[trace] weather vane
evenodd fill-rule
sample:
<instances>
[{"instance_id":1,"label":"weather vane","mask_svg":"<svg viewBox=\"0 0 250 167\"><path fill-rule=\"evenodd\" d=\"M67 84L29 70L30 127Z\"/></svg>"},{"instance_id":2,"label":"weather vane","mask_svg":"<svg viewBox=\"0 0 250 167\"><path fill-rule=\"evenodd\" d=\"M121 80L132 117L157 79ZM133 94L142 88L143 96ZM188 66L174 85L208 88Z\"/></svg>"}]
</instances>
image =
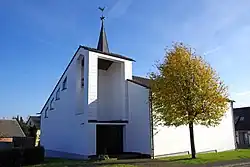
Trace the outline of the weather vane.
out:
<instances>
[{"instance_id":1,"label":"weather vane","mask_svg":"<svg viewBox=\"0 0 250 167\"><path fill-rule=\"evenodd\" d=\"M99 18L103 21L105 18L104 16L103 13L105 9L105 7L101 8L102 7L97 8L102 12L102 16Z\"/></svg>"}]
</instances>

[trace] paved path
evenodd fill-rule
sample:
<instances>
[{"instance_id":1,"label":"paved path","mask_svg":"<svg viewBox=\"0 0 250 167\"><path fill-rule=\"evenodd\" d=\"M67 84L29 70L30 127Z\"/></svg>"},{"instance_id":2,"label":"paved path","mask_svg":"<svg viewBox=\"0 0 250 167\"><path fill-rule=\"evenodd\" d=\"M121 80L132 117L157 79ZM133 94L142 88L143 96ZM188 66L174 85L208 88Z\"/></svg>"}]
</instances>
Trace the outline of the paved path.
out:
<instances>
[{"instance_id":1,"label":"paved path","mask_svg":"<svg viewBox=\"0 0 250 167\"><path fill-rule=\"evenodd\" d=\"M203 165L199 166L202 167L250 167L250 159L242 159L240 160L235 160L229 161L219 162Z\"/></svg>"},{"instance_id":2,"label":"paved path","mask_svg":"<svg viewBox=\"0 0 250 167\"><path fill-rule=\"evenodd\" d=\"M141 167L250 167L250 159L245 159L228 161L211 163L210 164L196 165L190 165L178 164L173 162L161 160L148 160L144 159L140 160L136 159L138 160L121 160L113 162L107 162L94 164L97 166L102 166L114 164L129 164Z\"/></svg>"}]
</instances>

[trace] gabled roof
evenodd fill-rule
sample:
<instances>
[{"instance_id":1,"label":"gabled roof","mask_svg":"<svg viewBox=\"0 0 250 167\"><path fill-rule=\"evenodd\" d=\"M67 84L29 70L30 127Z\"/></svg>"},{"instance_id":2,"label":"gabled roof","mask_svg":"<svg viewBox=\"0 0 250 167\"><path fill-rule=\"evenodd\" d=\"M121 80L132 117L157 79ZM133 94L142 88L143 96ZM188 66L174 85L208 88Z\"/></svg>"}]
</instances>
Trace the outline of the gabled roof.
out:
<instances>
[{"instance_id":1,"label":"gabled roof","mask_svg":"<svg viewBox=\"0 0 250 167\"><path fill-rule=\"evenodd\" d=\"M85 49L86 50L94 52L99 53L110 56L118 58L127 60L132 61L136 61L131 58L124 56L123 56L119 54L112 53L108 52L104 52L97 49L85 46L80 46L80 47Z\"/></svg>"},{"instance_id":2,"label":"gabled roof","mask_svg":"<svg viewBox=\"0 0 250 167\"><path fill-rule=\"evenodd\" d=\"M81 47L80 45L72 58L66 68L58 81L50 95L44 105L40 112L36 114L41 114L44 109L46 106L49 100L55 91L55 90L59 84L67 70L73 61Z\"/></svg>"},{"instance_id":3,"label":"gabled roof","mask_svg":"<svg viewBox=\"0 0 250 167\"><path fill-rule=\"evenodd\" d=\"M143 85L149 88L150 86L150 79L148 78L137 76L132 76L132 78L133 80L138 82Z\"/></svg>"},{"instance_id":4,"label":"gabled roof","mask_svg":"<svg viewBox=\"0 0 250 167\"><path fill-rule=\"evenodd\" d=\"M235 124L235 130L250 130L250 107L243 107L241 108L235 108L233 109Z\"/></svg>"},{"instance_id":5,"label":"gabled roof","mask_svg":"<svg viewBox=\"0 0 250 167\"><path fill-rule=\"evenodd\" d=\"M150 89L150 79L144 77L136 76L132 76L132 80L130 79L127 80L129 81L144 87L148 89Z\"/></svg>"},{"instance_id":6,"label":"gabled roof","mask_svg":"<svg viewBox=\"0 0 250 167\"><path fill-rule=\"evenodd\" d=\"M48 98L40 112L36 114L41 114L43 110L47 104L49 100L55 91L56 88L62 79L67 70L73 61L75 57L80 49L81 48L85 49L86 50L94 52L103 54L118 58L127 60L131 61L135 61L133 59L117 54L112 53L108 53L102 52L94 48L89 47L80 45L72 58L67 66L65 70L58 81L49 97Z\"/></svg>"},{"instance_id":7,"label":"gabled roof","mask_svg":"<svg viewBox=\"0 0 250 167\"><path fill-rule=\"evenodd\" d=\"M12 120L0 120L0 138L3 137L25 137L25 135L18 122L16 122L18 121L14 119Z\"/></svg>"}]
</instances>

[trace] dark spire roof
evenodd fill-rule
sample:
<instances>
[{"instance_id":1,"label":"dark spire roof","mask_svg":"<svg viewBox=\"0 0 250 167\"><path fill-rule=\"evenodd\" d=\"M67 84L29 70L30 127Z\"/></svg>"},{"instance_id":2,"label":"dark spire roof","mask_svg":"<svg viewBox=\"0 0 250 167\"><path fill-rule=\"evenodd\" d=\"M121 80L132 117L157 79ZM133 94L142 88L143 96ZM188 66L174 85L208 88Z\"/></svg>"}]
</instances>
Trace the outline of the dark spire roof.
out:
<instances>
[{"instance_id":1,"label":"dark spire roof","mask_svg":"<svg viewBox=\"0 0 250 167\"><path fill-rule=\"evenodd\" d=\"M107 39L104 27L104 18L103 16L101 17L102 23L100 33L98 44L97 49L98 50L102 52L110 53L109 52L109 51Z\"/></svg>"}]
</instances>

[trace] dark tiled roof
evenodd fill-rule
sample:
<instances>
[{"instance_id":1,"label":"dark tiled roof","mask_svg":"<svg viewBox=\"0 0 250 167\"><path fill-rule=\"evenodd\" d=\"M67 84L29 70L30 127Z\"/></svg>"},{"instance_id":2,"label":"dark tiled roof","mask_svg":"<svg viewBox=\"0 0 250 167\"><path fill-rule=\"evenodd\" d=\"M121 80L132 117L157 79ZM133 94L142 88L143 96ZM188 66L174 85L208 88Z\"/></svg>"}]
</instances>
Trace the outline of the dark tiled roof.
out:
<instances>
[{"instance_id":1,"label":"dark tiled roof","mask_svg":"<svg viewBox=\"0 0 250 167\"><path fill-rule=\"evenodd\" d=\"M142 86L147 87L145 88L150 88L150 79L144 77L136 76L132 76L132 80L129 81L131 81Z\"/></svg>"},{"instance_id":2,"label":"dark tiled roof","mask_svg":"<svg viewBox=\"0 0 250 167\"><path fill-rule=\"evenodd\" d=\"M134 60L128 57L123 56L118 54L107 52L103 52L97 49L85 46L80 46L80 47L85 49L86 50L94 52L103 54L114 57L127 60L131 61L135 61Z\"/></svg>"},{"instance_id":3,"label":"dark tiled roof","mask_svg":"<svg viewBox=\"0 0 250 167\"><path fill-rule=\"evenodd\" d=\"M31 119L34 123L36 127L36 128L40 128L40 126L41 116L30 116L29 119Z\"/></svg>"},{"instance_id":4,"label":"dark tiled roof","mask_svg":"<svg viewBox=\"0 0 250 167\"><path fill-rule=\"evenodd\" d=\"M0 137L25 137L25 135L21 128L19 124L16 120L0 120Z\"/></svg>"},{"instance_id":5,"label":"dark tiled roof","mask_svg":"<svg viewBox=\"0 0 250 167\"><path fill-rule=\"evenodd\" d=\"M233 109L235 124L235 130L250 130L250 107L243 107L241 108L235 108Z\"/></svg>"}]
</instances>

